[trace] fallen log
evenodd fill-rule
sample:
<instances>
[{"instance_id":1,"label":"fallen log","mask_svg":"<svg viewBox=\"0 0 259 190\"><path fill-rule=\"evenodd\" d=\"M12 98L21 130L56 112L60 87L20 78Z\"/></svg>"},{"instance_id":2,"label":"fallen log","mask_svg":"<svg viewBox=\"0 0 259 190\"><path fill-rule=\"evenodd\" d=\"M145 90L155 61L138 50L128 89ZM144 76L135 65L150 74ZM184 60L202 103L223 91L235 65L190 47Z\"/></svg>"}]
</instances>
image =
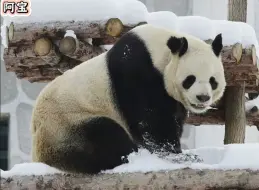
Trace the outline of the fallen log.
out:
<instances>
[{"instance_id":1,"label":"fallen log","mask_svg":"<svg viewBox=\"0 0 259 190\"><path fill-rule=\"evenodd\" d=\"M73 21L75 20L67 21L53 21L37 23L34 22L16 23L15 24L12 22L9 27L9 31L11 30L12 32L8 32L9 36L9 43L10 45L18 43L22 41L26 44L26 43L30 43L43 36L47 36L53 40L59 40L63 39L64 35L66 34L67 30L72 30L76 34L78 39L85 40L91 38L101 38L110 36L114 38L115 41L117 36L118 37L122 35L131 29L141 24L143 24L146 22L137 23L134 25L125 25L117 18L109 18L111 19L100 21Z\"/></svg>"},{"instance_id":2,"label":"fallen log","mask_svg":"<svg viewBox=\"0 0 259 190\"><path fill-rule=\"evenodd\" d=\"M1 187L3 190L12 189L79 189L77 190L86 189L99 189L112 190L116 189L120 190L153 189L162 189L166 190L179 189L249 189L259 189L259 170L211 170L205 169L203 170L186 168L182 169L166 171L142 173L103 174L95 175L92 176L88 175L62 174L22 176L15 176L7 178L1 178Z\"/></svg>"}]
</instances>

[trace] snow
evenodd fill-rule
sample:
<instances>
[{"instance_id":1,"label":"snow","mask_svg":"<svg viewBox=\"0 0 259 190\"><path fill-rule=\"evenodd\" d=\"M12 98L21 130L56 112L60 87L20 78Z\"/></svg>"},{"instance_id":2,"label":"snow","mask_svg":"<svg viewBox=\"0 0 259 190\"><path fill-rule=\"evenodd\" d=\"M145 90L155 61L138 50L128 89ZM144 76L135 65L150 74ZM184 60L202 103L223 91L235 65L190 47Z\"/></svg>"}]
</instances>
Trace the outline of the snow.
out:
<instances>
[{"instance_id":1,"label":"snow","mask_svg":"<svg viewBox=\"0 0 259 190\"><path fill-rule=\"evenodd\" d=\"M104 171L104 173L120 173L141 172L162 171L160 170L166 171L185 168L200 169L220 169L224 170L231 169L244 169L259 170L259 143L250 144L248 143L246 144L234 144L226 145L222 147L202 147L197 149L189 150L185 150L184 153L191 153L196 154L202 158L204 162L202 163L186 163L182 164L170 163L169 161L158 158L158 156L154 154L150 154L147 150L143 149L138 153L133 153L129 155L129 163L118 166L111 170Z\"/></svg>"},{"instance_id":2,"label":"snow","mask_svg":"<svg viewBox=\"0 0 259 190\"><path fill-rule=\"evenodd\" d=\"M198 16L182 16L178 18L179 24L179 31L185 33L192 35L199 38L203 40L214 39L216 35L213 23L210 19L204 17Z\"/></svg>"},{"instance_id":3,"label":"snow","mask_svg":"<svg viewBox=\"0 0 259 190\"><path fill-rule=\"evenodd\" d=\"M140 172L144 173L154 171L166 171L180 169L184 168L201 169L210 169L214 170L218 169L227 170L240 169L244 169L259 170L259 143L247 143L245 144L233 144L227 145L220 147L202 147L197 149L187 150L182 151L185 154L196 154L203 159L203 163L192 163L188 162L179 164L177 163L172 163L166 159L159 158L156 154L152 154L145 149L140 149L138 153L133 153L128 156L129 163L118 166L113 169L104 171L101 173L123 173ZM58 173L64 173L43 163L23 163L21 164L16 164L11 170L7 171L1 171L1 177L6 178L16 175L42 175ZM170 155L168 157L172 157L175 155Z\"/></svg>"},{"instance_id":4,"label":"snow","mask_svg":"<svg viewBox=\"0 0 259 190\"><path fill-rule=\"evenodd\" d=\"M127 23L134 24L146 20L147 9L145 5L141 2L137 0L98 0L75 0L71 1L55 0L33 0L31 4L31 15L28 17L24 16L20 17L17 16L13 17L5 16L5 19L9 20L13 20L16 22L35 22L57 20L73 20L77 21L84 20L103 20L111 18L116 17L121 19L123 23Z\"/></svg>"},{"instance_id":5,"label":"snow","mask_svg":"<svg viewBox=\"0 0 259 190\"><path fill-rule=\"evenodd\" d=\"M181 32L193 35L203 40L214 39L218 33L222 33L224 45L232 45L238 42L243 44L244 47L254 44L256 48L258 57L259 57L259 46L254 28L249 25L250 24L239 22L233 22L225 20L212 20L208 18L199 16L179 16L179 17L172 12L168 11L148 12L147 7L141 2L137 0L104 0L100 1L94 0L76 0L72 1L54 0L34 0L31 5L32 9L31 15L28 17L23 16L21 17L12 17L4 16L4 23L1 29L1 35L3 38L3 43L6 47L5 34L5 26L9 26L10 22L13 21L16 23L29 22L35 22L59 20L62 21L66 20L85 21L98 21L116 17L120 19L125 24L136 24L140 22L147 22L154 25Z\"/></svg>"},{"instance_id":6,"label":"snow","mask_svg":"<svg viewBox=\"0 0 259 190\"><path fill-rule=\"evenodd\" d=\"M44 175L48 174L63 173L55 168L54 168L42 163L20 163L22 164L18 164L14 165L12 169L8 171L6 171L0 170L1 176L1 177L6 178L16 175Z\"/></svg>"},{"instance_id":7,"label":"snow","mask_svg":"<svg viewBox=\"0 0 259 190\"><path fill-rule=\"evenodd\" d=\"M162 27L173 30L178 30L178 20L177 14L176 16L173 12L167 11L161 11L157 12L152 12L148 14L147 18L147 22L150 24L155 25L161 27Z\"/></svg>"}]
</instances>

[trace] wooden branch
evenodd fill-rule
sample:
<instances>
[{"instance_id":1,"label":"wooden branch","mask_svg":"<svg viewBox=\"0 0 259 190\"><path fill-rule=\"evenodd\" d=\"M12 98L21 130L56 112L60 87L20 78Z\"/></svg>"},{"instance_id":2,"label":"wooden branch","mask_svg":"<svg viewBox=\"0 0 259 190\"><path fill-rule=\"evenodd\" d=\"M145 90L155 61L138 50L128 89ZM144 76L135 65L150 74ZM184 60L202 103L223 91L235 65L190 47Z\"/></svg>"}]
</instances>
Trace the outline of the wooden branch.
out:
<instances>
[{"instance_id":1,"label":"wooden branch","mask_svg":"<svg viewBox=\"0 0 259 190\"><path fill-rule=\"evenodd\" d=\"M215 124L220 125L224 125L225 123L225 114L224 110L214 109L210 109L212 110L208 110L207 113L200 115L194 114L190 114L186 121L186 123L197 126L202 125L211 125ZM258 126L259 128L259 112L257 107L255 105L250 111L246 113L246 124L249 126Z\"/></svg>"},{"instance_id":2,"label":"wooden branch","mask_svg":"<svg viewBox=\"0 0 259 190\"><path fill-rule=\"evenodd\" d=\"M187 168L175 170L143 173L139 172L134 173L110 174L89 175L69 174L36 175L26 176L15 176L7 178L2 178L0 184L3 189L75 189L80 190L87 189L92 190L96 189L115 190L113 189L122 190L144 190L162 189L166 190L179 189L198 189L196 190L211 189L259 189L259 170L210 170L206 169L198 170Z\"/></svg>"}]
</instances>

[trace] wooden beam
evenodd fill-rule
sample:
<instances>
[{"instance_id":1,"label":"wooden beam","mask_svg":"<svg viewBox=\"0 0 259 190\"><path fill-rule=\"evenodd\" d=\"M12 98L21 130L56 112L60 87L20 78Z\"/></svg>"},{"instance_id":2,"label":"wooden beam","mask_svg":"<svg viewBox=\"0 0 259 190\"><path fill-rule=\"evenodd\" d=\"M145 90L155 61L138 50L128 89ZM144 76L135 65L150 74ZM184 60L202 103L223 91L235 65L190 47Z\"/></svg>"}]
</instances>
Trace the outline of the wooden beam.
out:
<instances>
[{"instance_id":1,"label":"wooden beam","mask_svg":"<svg viewBox=\"0 0 259 190\"><path fill-rule=\"evenodd\" d=\"M221 125L225 125L225 114L224 110L212 109L203 114L199 115L195 114L189 114L189 116L186 121L186 123L197 126L202 125L216 125L214 124ZM246 113L246 125L259 127L259 112L257 107L256 106Z\"/></svg>"},{"instance_id":2,"label":"wooden beam","mask_svg":"<svg viewBox=\"0 0 259 190\"><path fill-rule=\"evenodd\" d=\"M53 41L53 47L54 47L50 53L44 56L37 56L33 50L32 44L22 44L18 43L14 46L12 45L4 51L4 58L7 71L10 72L20 73L22 69L27 71L33 68L44 65L55 65L55 69L54 67L53 70L59 70L61 66L65 70L69 69L64 68L64 65L68 65L71 70L71 63L64 64L64 60L61 65L62 55L72 58L67 60L69 61L72 59L82 62L86 61L106 51L100 47L94 46L88 43L68 36L60 41L55 42L60 45L57 48ZM223 48L222 59L224 63L225 74L228 86L239 86L245 83L246 87L246 92L255 92L259 91L259 86L256 87L259 73L257 68L253 61L252 54L254 46L249 47L242 51L242 56L238 65L236 59L231 52L236 51L237 44L233 46L228 46ZM45 78L42 76L38 77L39 81L32 80L38 82L42 82L41 80L47 81L51 79L52 81L54 77L48 77L46 73ZM73 47L71 52L71 50L65 50L65 48L70 48L72 47L64 47L66 43L74 43L77 47ZM30 76L23 75L26 79L31 77ZM63 42L68 41L70 42Z\"/></svg>"}]
</instances>

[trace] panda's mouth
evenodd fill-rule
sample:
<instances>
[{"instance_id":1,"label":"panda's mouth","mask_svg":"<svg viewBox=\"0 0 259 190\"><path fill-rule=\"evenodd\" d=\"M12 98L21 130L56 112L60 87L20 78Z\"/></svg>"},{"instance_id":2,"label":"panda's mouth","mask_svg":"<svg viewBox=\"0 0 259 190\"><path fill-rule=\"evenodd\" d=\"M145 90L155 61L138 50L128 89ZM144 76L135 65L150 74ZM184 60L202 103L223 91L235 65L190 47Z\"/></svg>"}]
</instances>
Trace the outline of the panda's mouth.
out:
<instances>
[{"instance_id":1,"label":"panda's mouth","mask_svg":"<svg viewBox=\"0 0 259 190\"><path fill-rule=\"evenodd\" d=\"M205 109L207 106L203 104L191 104L191 105L194 109L201 110Z\"/></svg>"}]
</instances>

